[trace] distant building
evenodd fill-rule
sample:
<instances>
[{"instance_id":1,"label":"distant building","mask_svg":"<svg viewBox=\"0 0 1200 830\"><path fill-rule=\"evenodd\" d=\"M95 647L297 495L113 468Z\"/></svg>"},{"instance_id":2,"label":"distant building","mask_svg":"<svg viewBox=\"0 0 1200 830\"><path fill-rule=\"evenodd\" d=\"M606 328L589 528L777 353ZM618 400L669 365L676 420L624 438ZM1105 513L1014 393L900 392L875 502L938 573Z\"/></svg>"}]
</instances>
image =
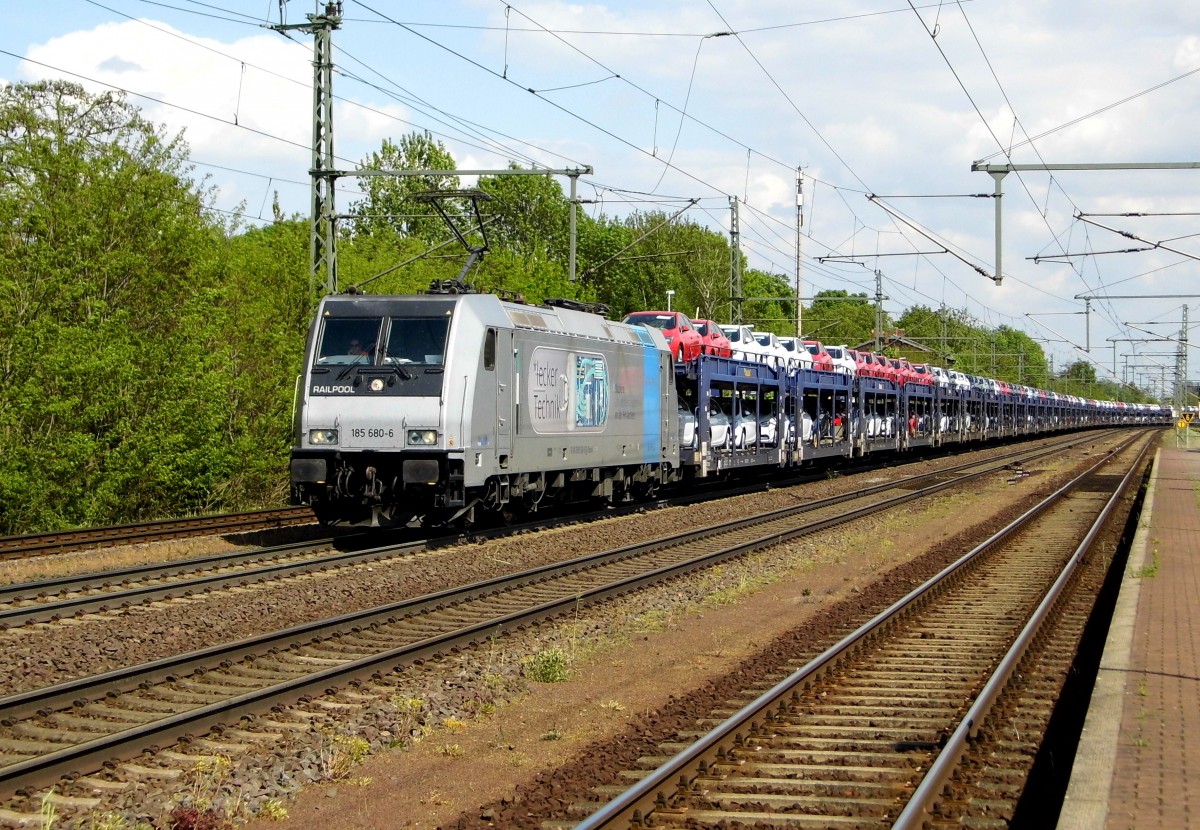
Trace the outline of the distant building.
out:
<instances>
[{"instance_id":1,"label":"distant building","mask_svg":"<svg viewBox=\"0 0 1200 830\"><path fill-rule=\"evenodd\" d=\"M942 352L905 337L903 331L894 331L880 337L879 352L887 350L890 355L918 363L931 363L947 367L954 366L954 357L944 356ZM855 351L875 352L875 341L873 339L852 347Z\"/></svg>"}]
</instances>

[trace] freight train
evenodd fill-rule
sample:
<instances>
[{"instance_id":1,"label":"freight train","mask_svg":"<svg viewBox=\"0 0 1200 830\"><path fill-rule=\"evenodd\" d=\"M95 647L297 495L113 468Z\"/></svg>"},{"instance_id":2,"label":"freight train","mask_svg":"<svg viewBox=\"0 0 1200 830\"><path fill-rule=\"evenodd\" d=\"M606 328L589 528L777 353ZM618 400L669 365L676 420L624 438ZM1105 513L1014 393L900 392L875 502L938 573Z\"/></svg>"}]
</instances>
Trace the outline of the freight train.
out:
<instances>
[{"instance_id":1,"label":"freight train","mask_svg":"<svg viewBox=\"0 0 1200 830\"><path fill-rule=\"evenodd\" d=\"M534 306L481 293L434 293L419 295L331 295L322 299L308 337L304 370L297 383L290 479L292 504L310 505L321 523L381 526L467 524L565 503L600 500L610 503L650 498L661 488L747 471L795 468L818 459L836 459L1114 424L1170 424L1169 408L1083 399L992 382L932 384L705 355L678 363L659 329L612 321L577 302L558 299Z\"/></svg>"}]
</instances>

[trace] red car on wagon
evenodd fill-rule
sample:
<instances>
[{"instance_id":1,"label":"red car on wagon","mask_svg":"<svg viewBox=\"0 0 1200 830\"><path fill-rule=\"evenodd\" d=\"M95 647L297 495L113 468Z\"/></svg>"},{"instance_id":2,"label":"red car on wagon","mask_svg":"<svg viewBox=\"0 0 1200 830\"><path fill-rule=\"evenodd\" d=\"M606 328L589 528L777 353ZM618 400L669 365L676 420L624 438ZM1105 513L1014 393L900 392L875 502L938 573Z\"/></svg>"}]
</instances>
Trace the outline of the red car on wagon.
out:
<instances>
[{"instance_id":1,"label":"red car on wagon","mask_svg":"<svg viewBox=\"0 0 1200 830\"><path fill-rule=\"evenodd\" d=\"M689 318L680 312L674 311L639 311L627 315L622 321L623 323L656 328L661 330L671 350L673 358L676 362L686 362L696 359L702 352L702 338Z\"/></svg>"},{"instance_id":2,"label":"red car on wagon","mask_svg":"<svg viewBox=\"0 0 1200 830\"><path fill-rule=\"evenodd\" d=\"M832 357L828 353L820 341L804 340L804 346L812 357L813 364L812 368L816 370L827 371L831 372L834 371L834 362Z\"/></svg>"},{"instance_id":3,"label":"red car on wagon","mask_svg":"<svg viewBox=\"0 0 1200 830\"><path fill-rule=\"evenodd\" d=\"M702 353L729 358L732 354L732 345L729 339L717 324L712 321L704 319L693 320L696 331L700 334L702 341Z\"/></svg>"}]
</instances>

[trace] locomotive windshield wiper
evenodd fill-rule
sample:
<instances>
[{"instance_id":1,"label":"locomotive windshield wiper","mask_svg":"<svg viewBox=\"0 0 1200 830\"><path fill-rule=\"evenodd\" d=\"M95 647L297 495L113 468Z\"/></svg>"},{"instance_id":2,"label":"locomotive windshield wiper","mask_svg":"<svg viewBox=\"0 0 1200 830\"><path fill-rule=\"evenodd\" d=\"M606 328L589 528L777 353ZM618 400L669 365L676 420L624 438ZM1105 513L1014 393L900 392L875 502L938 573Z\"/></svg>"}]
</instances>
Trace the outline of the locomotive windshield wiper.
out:
<instances>
[{"instance_id":1,"label":"locomotive windshield wiper","mask_svg":"<svg viewBox=\"0 0 1200 830\"><path fill-rule=\"evenodd\" d=\"M337 376L336 381L342 380L346 377L357 367L363 367L372 368L370 360L364 355L357 355Z\"/></svg>"},{"instance_id":2,"label":"locomotive windshield wiper","mask_svg":"<svg viewBox=\"0 0 1200 830\"><path fill-rule=\"evenodd\" d=\"M396 373L406 380L412 380L415 376L401 365L397 364L385 364L381 366L373 367L371 371L391 371Z\"/></svg>"},{"instance_id":3,"label":"locomotive windshield wiper","mask_svg":"<svg viewBox=\"0 0 1200 830\"><path fill-rule=\"evenodd\" d=\"M398 363L389 363L389 360L392 359L388 352L386 344L382 346L382 364L381 368L393 370L405 380L412 380L415 376ZM400 360L400 358L395 359Z\"/></svg>"}]
</instances>

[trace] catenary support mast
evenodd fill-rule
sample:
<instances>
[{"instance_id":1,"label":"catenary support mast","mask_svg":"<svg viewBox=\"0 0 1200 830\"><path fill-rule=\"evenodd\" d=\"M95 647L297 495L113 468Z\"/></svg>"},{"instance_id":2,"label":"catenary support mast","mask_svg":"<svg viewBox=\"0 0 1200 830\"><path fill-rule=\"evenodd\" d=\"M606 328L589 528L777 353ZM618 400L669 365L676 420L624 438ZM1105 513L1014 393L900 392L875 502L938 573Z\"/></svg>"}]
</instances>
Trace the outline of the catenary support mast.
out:
<instances>
[{"instance_id":1,"label":"catenary support mast","mask_svg":"<svg viewBox=\"0 0 1200 830\"><path fill-rule=\"evenodd\" d=\"M742 268L740 246L739 200L734 195L730 200L731 217L730 234L730 322L734 325L740 325L743 320L743 308Z\"/></svg>"},{"instance_id":2,"label":"catenary support mast","mask_svg":"<svg viewBox=\"0 0 1200 830\"><path fill-rule=\"evenodd\" d=\"M271 27L277 31L299 30L314 35L313 133L312 138L310 241L310 284L314 287L324 278L326 294L337 291L334 153L333 139L332 52L332 32L340 27L342 19L342 2L326 3L324 14L309 14L305 24L281 24Z\"/></svg>"},{"instance_id":3,"label":"catenary support mast","mask_svg":"<svg viewBox=\"0 0 1200 830\"><path fill-rule=\"evenodd\" d=\"M795 286L796 310L795 318L796 326L795 334L798 339L802 338L802 267L801 248L803 224L803 174L801 169L797 167L796 227Z\"/></svg>"},{"instance_id":4,"label":"catenary support mast","mask_svg":"<svg viewBox=\"0 0 1200 830\"><path fill-rule=\"evenodd\" d=\"M1009 164L991 165L979 161L972 163L971 170L977 172L986 172L994 177L995 183L995 271L992 278L996 284L1000 284L1003 276L1002 267L1002 230L1001 226L1002 206L1002 180L1008 172L1039 171L1051 172L1058 171L1150 170L1169 170L1200 169L1200 162L1151 162L1068 164Z\"/></svg>"}]
</instances>

